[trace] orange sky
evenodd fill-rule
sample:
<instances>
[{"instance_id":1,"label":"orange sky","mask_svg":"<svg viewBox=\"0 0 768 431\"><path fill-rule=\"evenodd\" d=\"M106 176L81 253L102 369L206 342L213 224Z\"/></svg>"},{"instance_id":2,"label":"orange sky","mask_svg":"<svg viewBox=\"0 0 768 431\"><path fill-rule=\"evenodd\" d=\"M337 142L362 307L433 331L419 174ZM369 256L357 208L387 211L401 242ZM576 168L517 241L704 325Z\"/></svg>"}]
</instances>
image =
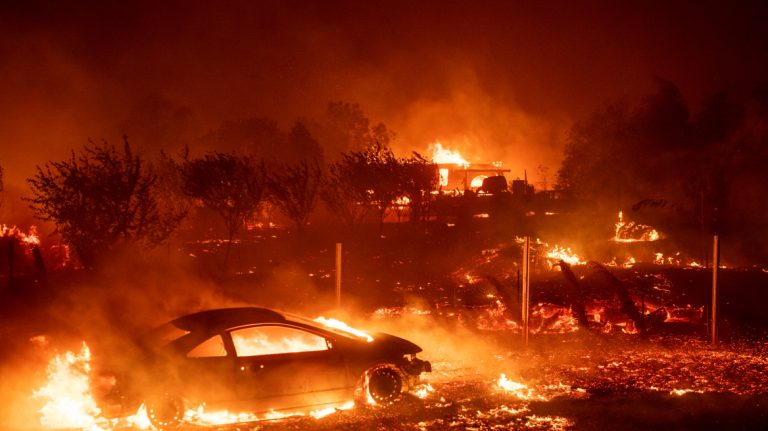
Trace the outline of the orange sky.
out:
<instances>
[{"instance_id":1,"label":"orange sky","mask_svg":"<svg viewBox=\"0 0 768 431\"><path fill-rule=\"evenodd\" d=\"M568 127L612 99L647 93L655 75L676 83L693 105L705 94L723 88L738 89L766 76L767 10L759 4L703 1L533 1L199 1L73 2L13 0L0 4L0 163L5 168L6 182L18 183L32 174L36 165L65 157L72 148L80 148L88 139L117 141L121 135L144 136L143 130L126 130L127 119L142 100L155 93L194 114L194 124L174 133L202 133L227 120L266 115L287 125L298 117L318 117L331 99L358 102L372 120L384 122L398 134L394 146L397 152L423 151L436 139L465 153L476 163L504 159L514 176L535 175L538 164L557 170ZM173 142L134 142L146 150L174 146Z\"/></svg>"}]
</instances>

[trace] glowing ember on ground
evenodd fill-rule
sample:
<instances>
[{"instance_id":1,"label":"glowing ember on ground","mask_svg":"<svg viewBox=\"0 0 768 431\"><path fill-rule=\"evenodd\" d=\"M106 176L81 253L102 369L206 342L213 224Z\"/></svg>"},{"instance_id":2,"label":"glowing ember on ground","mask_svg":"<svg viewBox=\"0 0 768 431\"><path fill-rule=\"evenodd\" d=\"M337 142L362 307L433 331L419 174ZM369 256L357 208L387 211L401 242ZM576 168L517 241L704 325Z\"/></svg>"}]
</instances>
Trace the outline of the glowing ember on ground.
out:
<instances>
[{"instance_id":1,"label":"glowing ember on ground","mask_svg":"<svg viewBox=\"0 0 768 431\"><path fill-rule=\"evenodd\" d=\"M220 425L244 423L271 420L275 420L307 416L318 419L328 416L337 412L350 409L354 407L354 401L351 400L339 406L335 406L309 411L308 413L296 412L286 412L270 411L266 413L258 414L247 412L233 412L226 410L207 411L204 404L192 409L188 409L185 413L184 418L184 422L192 424L203 425Z\"/></svg>"},{"instance_id":2,"label":"glowing ember on ground","mask_svg":"<svg viewBox=\"0 0 768 431\"><path fill-rule=\"evenodd\" d=\"M582 265L586 263L583 259L573 252L571 248L556 245L547 251L546 257L552 266L561 260L571 265Z\"/></svg>"},{"instance_id":3,"label":"glowing ember on ground","mask_svg":"<svg viewBox=\"0 0 768 431\"><path fill-rule=\"evenodd\" d=\"M506 375L502 373L499 378L497 382L498 386L506 392L510 393L521 399L531 399L534 397L532 389L525 385L508 379Z\"/></svg>"},{"instance_id":4,"label":"glowing ember on ground","mask_svg":"<svg viewBox=\"0 0 768 431\"><path fill-rule=\"evenodd\" d=\"M414 392L416 396L422 399L426 398L430 393L434 392L434 389L431 384L427 383L428 384L423 384L418 387Z\"/></svg>"},{"instance_id":5,"label":"glowing ember on ground","mask_svg":"<svg viewBox=\"0 0 768 431\"><path fill-rule=\"evenodd\" d=\"M321 316L314 319L314 321L330 328L333 328L353 335L359 338L364 339L368 342L372 342L374 338L364 332L351 327L347 324L339 320L331 318L326 318Z\"/></svg>"}]
</instances>

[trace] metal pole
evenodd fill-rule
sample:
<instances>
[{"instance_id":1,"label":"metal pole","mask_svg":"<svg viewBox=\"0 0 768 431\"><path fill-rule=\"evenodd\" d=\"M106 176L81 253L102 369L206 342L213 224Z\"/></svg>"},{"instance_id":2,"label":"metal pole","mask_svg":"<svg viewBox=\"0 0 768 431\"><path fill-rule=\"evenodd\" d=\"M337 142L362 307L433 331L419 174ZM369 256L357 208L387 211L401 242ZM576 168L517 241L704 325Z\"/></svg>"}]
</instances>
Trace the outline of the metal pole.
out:
<instances>
[{"instance_id":1,"label":"metal pole","mask_svg":"<svg viewBox=\"0 0 768 431\"><path fill-rule=\"evenodd\" d=\"M522 332L523 340L526 346L528 345L529 325L529 301L530 297L529 292L529 283L530 277L529 270L530 256L529 258L530 238L526 235L524 243L522 269L522 308L521 312L523 325Z\"/></svg>"},{"instance_id":2,"label":"metal pole","mask_svg":"<svg viewBox=\"0 0 768 431\"><path fill-rule=\"evenodd\" d=\"M717 326L717 291L719 267L720 255L719 235L714 235L713 242L713 257L712 280L712 284L711 320L710 324L711 336L711 341L712 345L716 345L718 341Z\"/></svg>"},{"instance_id":3,"label":"metal pole","mask_svg":"<svg viewBox=\"0 0 768 431\"><path fill-rule=\"evenodd\" d=\"M336 275L335 282L335 307L340 309L341 301L341 281L342 259L342 243L336 243L335 266L335 271Z\"/></svg>"}]
</instances>

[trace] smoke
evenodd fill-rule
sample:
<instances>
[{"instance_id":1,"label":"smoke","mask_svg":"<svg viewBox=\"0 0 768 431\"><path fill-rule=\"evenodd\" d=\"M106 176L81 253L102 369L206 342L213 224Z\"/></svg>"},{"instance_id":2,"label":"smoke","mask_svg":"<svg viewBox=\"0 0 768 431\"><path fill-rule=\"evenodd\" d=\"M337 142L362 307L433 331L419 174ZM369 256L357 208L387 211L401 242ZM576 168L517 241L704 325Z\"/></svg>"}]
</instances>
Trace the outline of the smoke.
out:
<instances>
[{"instance_id":1,"label":"smoke","mask_svg":"<svg viewBox=\"0 0 768 431\"><path fill-rule=\"evenodd\" d=\"M430 142L441 139L457 144L479 161L506 160L515 177L541 164L555 168L564 132L572 121L584 116L605 100L635 92L654 73L679 83L685 94L696 99L713 87L748 82L766 73L757 41L763 40L765 11L751 6L682 5L629 8L607 5L596 8L568 4L532 5L486 2L470 7L460 2L393 2L366 4L342 1L327 5L314 2L234 2L213 6L204 2L135 2L123 5L62 5L52 1L3 3L0 21L3 81L0 85L0 164L6 168L7 182L22 183L39 163L62 158L89 138L116 141L126 132L139 147L170 148L191 129L202 135L228 120L268 116L285 125L297 118L319 118L329 100L357 101L377 121L383 121L398 134L398 152L423 151ZM145 103L155 94L185 111L161 111L157 123L141 116L163 106Z\"/></svg>"}]
</instances>

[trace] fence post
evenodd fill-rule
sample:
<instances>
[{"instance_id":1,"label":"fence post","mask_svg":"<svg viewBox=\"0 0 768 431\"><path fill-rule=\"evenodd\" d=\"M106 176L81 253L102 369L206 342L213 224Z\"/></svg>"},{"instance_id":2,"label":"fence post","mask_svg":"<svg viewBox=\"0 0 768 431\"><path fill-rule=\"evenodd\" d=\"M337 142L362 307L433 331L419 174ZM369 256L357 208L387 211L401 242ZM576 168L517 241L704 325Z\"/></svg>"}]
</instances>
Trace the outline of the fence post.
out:
<instances>
[{"instance_id":1,"label":"fence post","mask_svg":"<svg viewBox=\"0 0 768 431\"><path fill-rule=\"evenodd\" d=\"M710 329L711 331L711 341L712 345L716 345L718 341L717 326L717 295L718 279L720 256L720 249L719 236L714 234L713 241L713 265L712 270L711 315Z\"/></svg>"},{"instance_id":2,"label":"fence post","mask_svg":"<svg viewBox=\"0 0 768 431\"><path fill-rule=\"evenodd\" d=\"M529 328L529 312L530 290L530 273L529 269L530 259L529 253L530 247L530 237L526 236L524 241L522 270L522 299L521 304L522 308L521 312L522 318L522 335L524 343L527 347L528 344Z\"/></svg>"},{"instance_id":3,"label":"fence post","mask_svg":"<svg viewBox=\"0 0 768 431\"><path fill-rule=\"evenodd\" d=\"M338 309L341 305L341 281L342 259L342 243L336 243L335 252L336 250L335 257L335 307Z\"/></svg>"}]
</instances>

